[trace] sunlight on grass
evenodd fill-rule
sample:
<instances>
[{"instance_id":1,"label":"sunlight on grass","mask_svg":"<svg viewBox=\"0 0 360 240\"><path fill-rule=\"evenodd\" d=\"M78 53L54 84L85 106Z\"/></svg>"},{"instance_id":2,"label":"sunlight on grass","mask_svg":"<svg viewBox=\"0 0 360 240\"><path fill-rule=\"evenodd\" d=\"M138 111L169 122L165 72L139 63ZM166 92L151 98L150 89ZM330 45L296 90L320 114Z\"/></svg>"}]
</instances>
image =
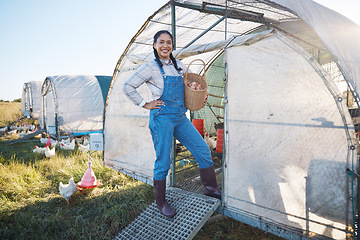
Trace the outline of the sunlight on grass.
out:
<instances>
[{"instance_id":1,"label":"sunlight on grass","mask_svg":"<svg viewBox=\"0 0 360 240\"><path fill-rule=\"evenodd\" d=\"M75 182L79 182L88 167L89 155L76 150L72 151L57 150L55 157L48 159L32 152L33 142L8 145L4 153L1 149L0 164L0 239L10 239L14 238L29 239L111 239L117 234L154 200L152 188L103 165L101 152L92 153L91 168L100 182L100 186L92 189L85 189L74 194L68 203L60 196L58 188L60 182L67 183L72 176ZM22 155L21 160L12 152L20 145L28 149L28 153ZM3 150L6 143L0 141L0 145Z\"/></svg>"}]
</instances>

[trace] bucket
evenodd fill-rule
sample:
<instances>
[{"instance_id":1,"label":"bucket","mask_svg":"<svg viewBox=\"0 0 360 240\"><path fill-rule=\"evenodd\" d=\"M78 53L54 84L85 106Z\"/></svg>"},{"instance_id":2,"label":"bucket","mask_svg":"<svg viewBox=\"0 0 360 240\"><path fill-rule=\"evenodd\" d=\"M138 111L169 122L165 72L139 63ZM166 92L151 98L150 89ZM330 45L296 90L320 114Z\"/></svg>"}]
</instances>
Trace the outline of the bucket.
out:
<instances>
[{"instance_id":1,"label":"bucket","mask_svg":"<svg viewBox=\"0 0 360 240\"><path fill-rule=\"evenodd\" d=\"M205 70L205 64L203 60L199 59L195 59L189 64L186 72L184 78L184 84L185 88L184 97L184 103L186 108L192 111L196 111L199 110L204 107L207 101L208 91L208 87L206 82L205 77L198 74L192 73L188 73L189 68L191 64L195 61L200 61L203 63L204 67L204 72ZM187 84L188 83L193 83L191 82L196 82L200 84L201 85L203 89L201 90L194 90L190 88Z\"/></svg>"},{"instance_id":2,"label":"bucket","mask_svg":"<svg viewBox=\"0 0 360 240\"><path fill-rule=\"evenodd\" d=\"M217 129L217 137L216 148L216 152L221 153L223 153L223 129Z\"/></svg>"},{"instance_id":3,"label":"bucket","mask_svg":"<svg viewBox=\"0 0 360 240\"><path fill-rule=\"evenodd\" d=\"M204 119L193 119L192 122L196 129L199 131L200 135L204 136L205 132L204 123Z\"/></svg>"}]
</instances>

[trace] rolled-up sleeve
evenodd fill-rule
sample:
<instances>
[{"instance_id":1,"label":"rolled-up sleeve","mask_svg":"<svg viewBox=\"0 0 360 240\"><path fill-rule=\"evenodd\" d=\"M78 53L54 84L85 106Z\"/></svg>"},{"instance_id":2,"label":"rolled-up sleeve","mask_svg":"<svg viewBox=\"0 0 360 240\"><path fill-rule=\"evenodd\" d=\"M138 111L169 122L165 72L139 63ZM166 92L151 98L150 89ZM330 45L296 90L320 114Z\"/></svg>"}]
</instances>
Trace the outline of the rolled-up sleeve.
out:
<instances>
[{"instance_id":1,"label":"rolled-up sleeve","mask_svg":"<svg viewBox=\"0 0 360 240\"><path fill-rule=\"evenodd\" d=\"M123 88L123 90L126 96L135 104L140 107L142 107L146 102L140 94L138 93L137 88L148 81L151 77L151 71L148 65L146 64L145 64L139 68L134 74L130 76L128 80L124 83Z\"/></svg>"}]
</instances>

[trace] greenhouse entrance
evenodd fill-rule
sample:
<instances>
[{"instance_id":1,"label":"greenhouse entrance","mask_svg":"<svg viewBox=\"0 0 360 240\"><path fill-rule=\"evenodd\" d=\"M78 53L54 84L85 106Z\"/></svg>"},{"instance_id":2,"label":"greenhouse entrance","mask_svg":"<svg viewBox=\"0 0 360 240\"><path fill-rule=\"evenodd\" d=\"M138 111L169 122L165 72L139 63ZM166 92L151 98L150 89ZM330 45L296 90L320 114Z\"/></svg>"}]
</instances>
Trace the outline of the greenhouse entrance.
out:
<instances>
[{"instance_id":1,"label":"greenhouse entrance","mask_svg":"<svg viewBox=\"0 0 360 240\"><path fill-rule=\"evenodd\" d=\"M181 144L178 141L176 144L176 150L175 167L174 164L170 175L171 179L171 185L180 189L191 192L200 194L204 194L204 188L201 181L200 176L199 168L197 163L191 153ZM215 173L219 189L221 189L222 183L222 153L218 153L215 148L211 153L214 164Z\"/></svg>"},{"instance_id":2,"label":"greenhouse entrance","mask_svg":"<svg viewBox=\"0 0 360 240\"><path fill-rule=\"evenodd\" d=\"M225 74L224 55L221 49L207 66L205 70L205 78L208 85L208 101L205 107L195 112L191 112L189 117L194 125L198 130L208 144L210 149L216 175L218 185L220 190L222 187L222 173L223 153L224 113L225 115L224 102L226 98L225 83ZM171 172L171 185L178 188L194 193L203 194L204 188L201 182L199 170L197 163L191 153L180 142L176 141L174 143L174 154ZM195 62L198 66L201 67L201 63Z\"/></svg>"}]
</instances>

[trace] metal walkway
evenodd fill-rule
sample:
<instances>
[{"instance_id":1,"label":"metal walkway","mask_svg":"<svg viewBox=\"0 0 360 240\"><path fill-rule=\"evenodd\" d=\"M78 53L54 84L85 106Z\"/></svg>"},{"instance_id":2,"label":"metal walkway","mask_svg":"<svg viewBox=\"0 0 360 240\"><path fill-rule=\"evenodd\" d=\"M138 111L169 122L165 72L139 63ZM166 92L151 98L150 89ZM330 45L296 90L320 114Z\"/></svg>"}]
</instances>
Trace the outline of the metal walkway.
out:
<instances>
[{"instance_id":1,"label":"metal walkway","mask_svg":"<svg viewBox=\"0 0 360 240\"><path fill-rule=\"evenodd\" d=\"M169 203L177 213L174 218L168 218L162 215L158 209L155 202L153 203L131 223L117 236L113 240L149 240L153 239L160 240L168 240L172 239L176 240L183 239L192 239L220 205L220 200L210 197L189 192L176 188L169 188L166 193L166 198Z\"/></svg>"}]
</instances>

